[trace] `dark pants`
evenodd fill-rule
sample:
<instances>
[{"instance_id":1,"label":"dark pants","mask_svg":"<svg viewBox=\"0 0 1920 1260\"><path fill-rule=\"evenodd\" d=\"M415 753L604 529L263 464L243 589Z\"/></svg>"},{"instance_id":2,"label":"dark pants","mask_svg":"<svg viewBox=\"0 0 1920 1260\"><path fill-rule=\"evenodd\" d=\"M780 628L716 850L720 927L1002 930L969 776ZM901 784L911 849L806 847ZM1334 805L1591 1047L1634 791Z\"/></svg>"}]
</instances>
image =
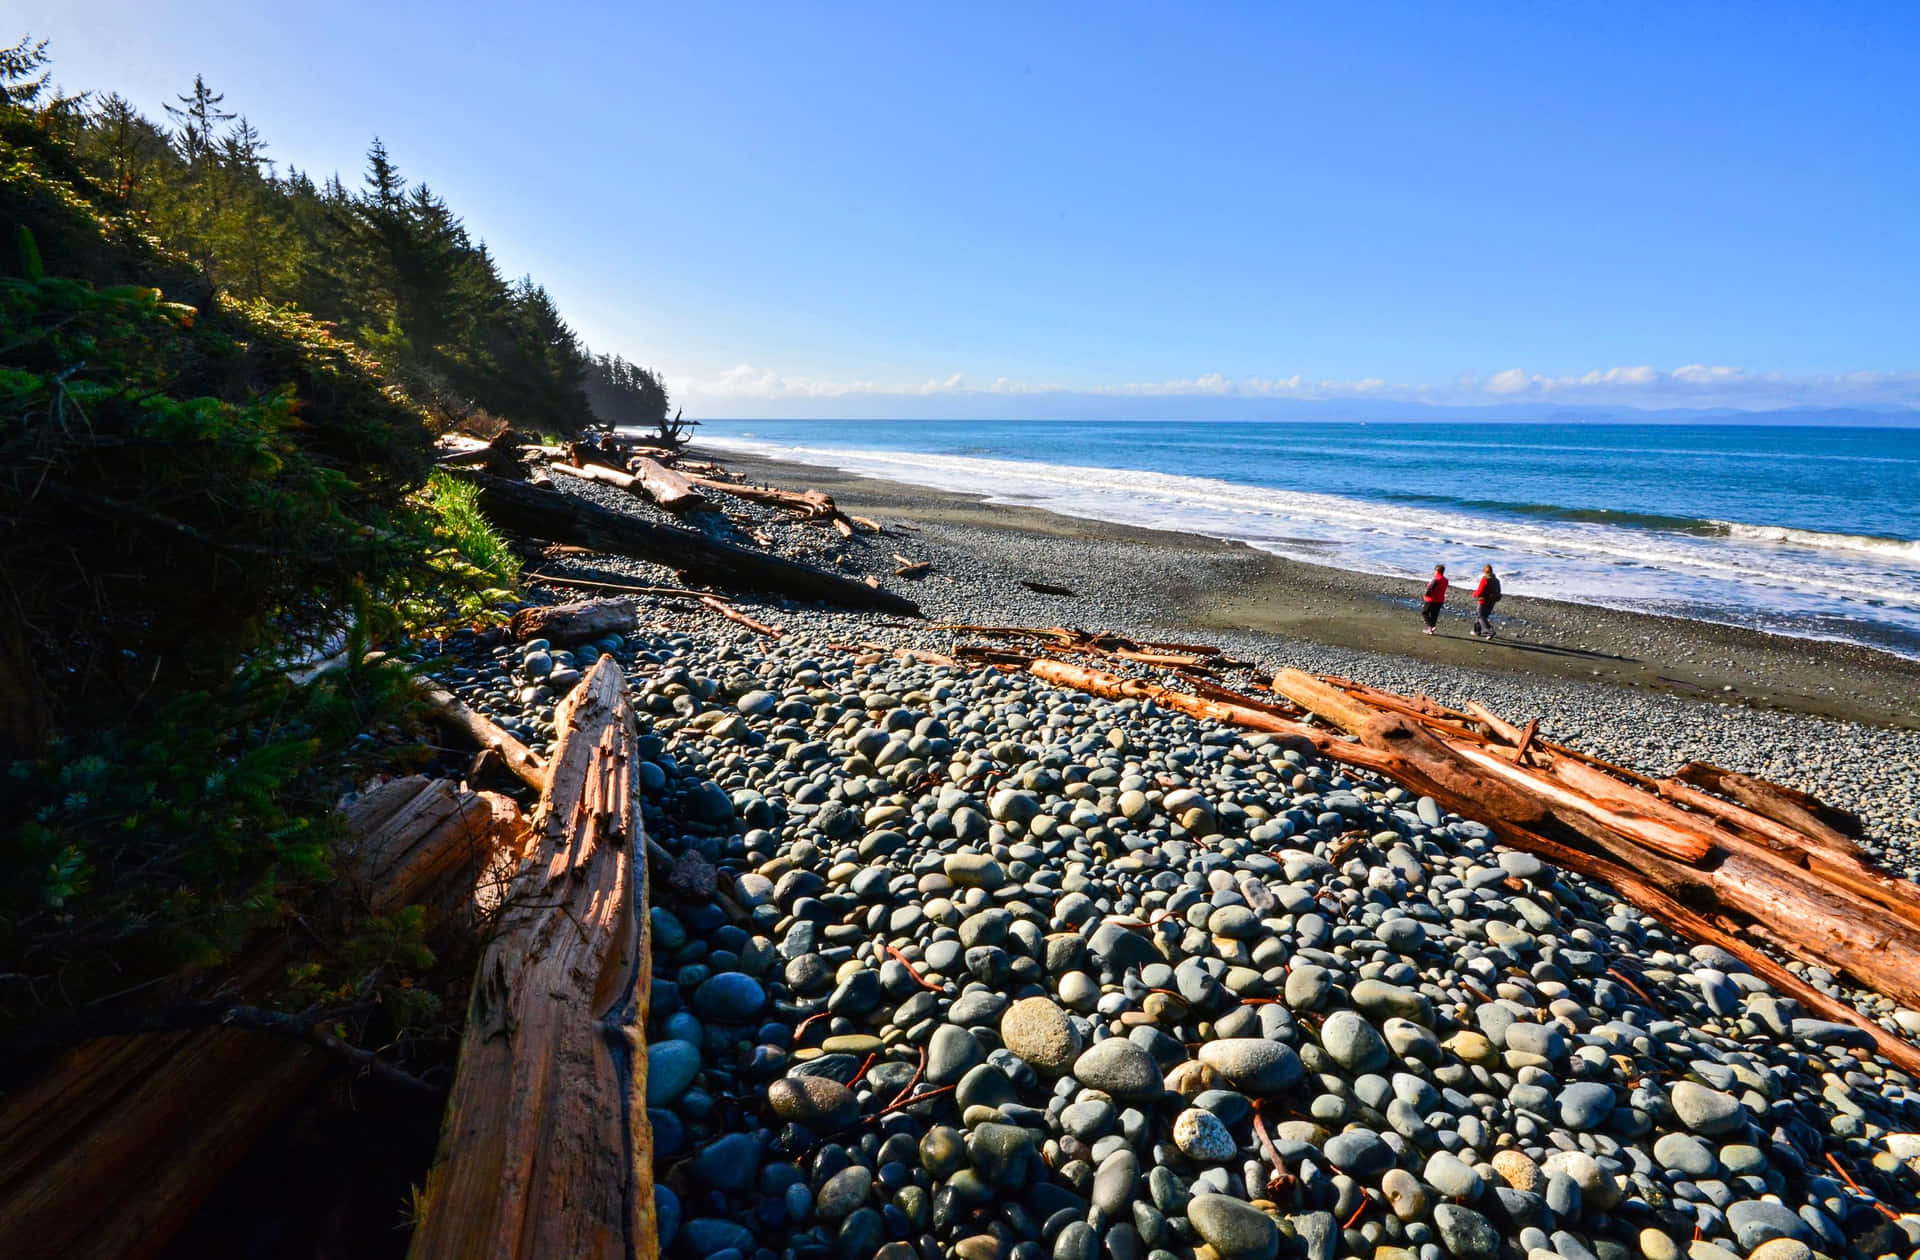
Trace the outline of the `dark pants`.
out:
<instances>
[{"instance_id":1,"label":"dark pants","mask_svg":"<svg viewBox=\"0 0 1920 1260\"><path fill-rule=\"evenodd\" d=\"M1429 628L1434 628L1437 624L1443 605L1438 602L1423 602L1421 613L1424 624Z\"/></svg>"},{"instance_id":2,"label":"dark pants","mask_svg":"<svg viewBox=\"0 0 1920 1260\"><path fill-rule=\"evenodd\" d=\"M1475 633L1491 636L1492 632L1491 619L1495 605L1493 601L1479 601L1478 606L1478 613L1474 627Z\"/></svg>"}]
</instances>

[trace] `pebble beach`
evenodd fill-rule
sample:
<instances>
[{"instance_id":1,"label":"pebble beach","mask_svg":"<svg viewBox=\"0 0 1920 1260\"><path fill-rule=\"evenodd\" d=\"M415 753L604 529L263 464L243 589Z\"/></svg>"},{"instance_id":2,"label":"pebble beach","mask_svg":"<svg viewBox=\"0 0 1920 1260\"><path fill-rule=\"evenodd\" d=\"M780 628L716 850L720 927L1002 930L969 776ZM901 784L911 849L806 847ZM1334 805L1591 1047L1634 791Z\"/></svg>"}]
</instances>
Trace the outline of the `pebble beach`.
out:
<instances>
[{"instance_id":1,"label":"pebble beach","mask_svg":"<svg viewBox=\"0 0 1920 1260\"><path fill-rule=\"evenodd\" d=\"M550 739L553 700L603 653L622 664L641 716L648 833L689 868L722 871L737 917L690 879L655 884L647 1091L663 1252L680 1257L1248 1260L1353 1255L1395 1260L1907 1256L1920 1246L1920 1085L1871 1056L1858 1029L1811 1018L1720 951L1678 939L1603 888L1496 845L1482 823L1263 737L1155 708L1052 688L1027 675L928 662L896 649L950 650L957 636L937 623L1063 625L1213 643L1268 670L1284 664L1542 719L1555 738L1650 772L1700 758L1798 785L1862 814L1870 847L1901 872L1919 870L1920 735L1840 697L1795 706L1549 671L1488 667L1215 624L1192 610L1248 560L1216 545L1153 542L1052 523L992 526L940 502L908 515L835 484L843 508L878 515L887 532L850 538L726 497L705 526L881 581L921 602L926 623L741 599L739 608L785 633L773 640L672 597L639 597L639 628L587 644L450 639L442 676L470 703L538 747ZM548 554L534 572L616 586L673 582L665 569L605 556ZM1898 706L1913 676L1862 658L1842 682ZM1920 1032L1920 1016L1795 965L1891 1028ZM1521 606L1515 631L1572 642L1554 609ZM652 509L609 487L573 481L560 488L642 516ZM921 581L895 579L896 555L933 563ZM611 592L552 586L551 600Z\"/></svg>"}]
</instances>

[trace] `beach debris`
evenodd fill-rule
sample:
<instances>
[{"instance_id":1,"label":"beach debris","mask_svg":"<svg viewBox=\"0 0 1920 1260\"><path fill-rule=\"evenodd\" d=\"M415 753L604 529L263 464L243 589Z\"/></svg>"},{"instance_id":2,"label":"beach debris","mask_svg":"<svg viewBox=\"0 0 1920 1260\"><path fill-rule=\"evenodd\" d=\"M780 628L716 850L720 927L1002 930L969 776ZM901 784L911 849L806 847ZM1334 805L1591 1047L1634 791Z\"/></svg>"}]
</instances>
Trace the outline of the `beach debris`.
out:
<instances>
[{"instance_id":1,"label":"beach debris","mask_svg":"<svg viewBox=\"0 0 1920 1260\"><path fill-rule=\"evenodd\" d=\"M479 486L481 507L498 527L511 532L592 547L600 551L632 556L700 574L703 579L726 581L795 597L916 616L919 608L902 596L857 582L804 563L722 542L692 530L643 520L570 497L483 474L459 473Z\"/></svg>"},{"instance_id":2,"label":"beach debris","mask_svg":"<svg viewBox=\"0 0 1920 1260\"><path fill-rule=\"evenodd\" d=\"M1036 593L1064 597L1075 597L1075 592L1069 588L1044 582L1022 579L1019 584L1027 589Z\"/></svg>"},{"instance_id":3,"label":"beach debris","mask_svg":"<svg viewBox=\"0 0 1920 1260\"><path fill-rule=\"evenodd\" d=\"M630 467L644 493L664 510L679 513L703 509L708 505L691 480L653 458L638 455L630 461Z\"/></svg>"},{"instance_id":4,"label":"beach debris","mask_svg":"<svg viewBox=\"0 0 1920 1260\"><path fill-rule=\"evenodd\" d=\"M612 658L603 656L561 704L551 777L537 810L531 856L519 869L478 968L457 1070L443 1124L441 1150L429 1178L426 1208L409 1253L427 1259L453 1255L630 1257L657 1255L651 1126L644 1108L649 1053L642 1038L651 999L649 893L635 721L623 673Z\"/></svg>"}]
</instances>

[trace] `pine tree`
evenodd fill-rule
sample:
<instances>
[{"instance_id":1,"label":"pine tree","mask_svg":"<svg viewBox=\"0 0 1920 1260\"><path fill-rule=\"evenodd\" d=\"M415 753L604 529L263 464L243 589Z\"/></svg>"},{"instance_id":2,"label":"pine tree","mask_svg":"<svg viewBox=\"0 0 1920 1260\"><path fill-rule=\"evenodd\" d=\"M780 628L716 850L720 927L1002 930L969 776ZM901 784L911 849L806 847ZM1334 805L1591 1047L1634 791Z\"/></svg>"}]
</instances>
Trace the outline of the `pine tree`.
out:
<instances>
[{"instance_id":1,"label":"pine tree","mask_svg":"<svg viewBox=\"0 0 1920 1260\"><path fill-rule=\"evenodd\" d=\"M215 134L221 125L232 120L236 115L221 109L225 94L212 92L201 75L196 75L192 93L176 97L180 105L165 105L165 113L179 123L181 154L191 168L213 153L215 145Z\"/></svg>"}]
</instances>

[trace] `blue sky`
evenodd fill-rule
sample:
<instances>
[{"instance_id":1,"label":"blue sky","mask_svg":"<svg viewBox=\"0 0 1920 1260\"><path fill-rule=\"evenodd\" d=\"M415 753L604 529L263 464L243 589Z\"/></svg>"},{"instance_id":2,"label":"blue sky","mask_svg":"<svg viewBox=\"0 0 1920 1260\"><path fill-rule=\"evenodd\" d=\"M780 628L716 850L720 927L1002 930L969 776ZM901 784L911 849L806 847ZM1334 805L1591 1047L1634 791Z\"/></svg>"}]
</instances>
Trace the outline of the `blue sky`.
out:
<instances>
[{"instance_id":1,"label":"blue sky","mask_svg":"<svg viewBox=\"0 0 1920 1260\"><path fill-rule=\"evenodd\" d=\"M142 0L13 0L7 26L51 39L58 80L69 89L114 87L152 113L200 72L253 120L283 162L357 178L370 137L381 135L405 174L437 188L507 265L547 283L586 341L658 367L690 412L710 415L1049 414L1199 401L1257 411L1298 399L1617 406L1920 406L1920 7L1907 4L1193 6L367 4L189 5Z\"/></svg>"}]
</instances>

